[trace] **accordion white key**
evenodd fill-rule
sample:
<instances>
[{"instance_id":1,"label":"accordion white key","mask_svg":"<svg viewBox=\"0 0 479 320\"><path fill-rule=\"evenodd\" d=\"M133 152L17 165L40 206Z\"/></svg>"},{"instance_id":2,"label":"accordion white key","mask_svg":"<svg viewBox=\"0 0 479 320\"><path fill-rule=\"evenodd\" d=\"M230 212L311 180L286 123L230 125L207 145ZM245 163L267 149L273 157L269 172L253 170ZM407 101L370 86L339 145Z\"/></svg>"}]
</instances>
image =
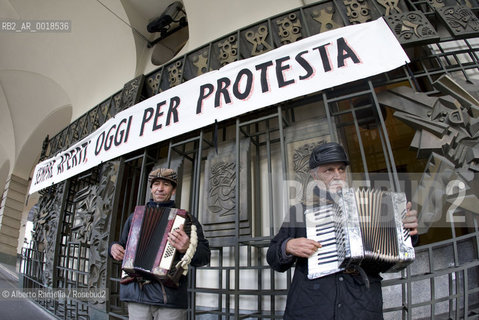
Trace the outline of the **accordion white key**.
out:
<instances>
[{"instance_id":1,"label":"accordion white key","mask_svg":"<svg viewBox=\"0 0 479 320\"><path fill-rule=\"evenodd\" d=\"M354 265L365 267L371 266L380 272L395 272L401 270L414 261L415 253L408 230L403 228L402 221L407 211L406 206L407 201L404 193L390 192L372 189L364 189L344 188L341 192L334 196L335 201L305 211L306 230L307 238L320 242L322 246L308 260L308 278L313 279L325 276L345 269Z\"/></svg>"}]
</instances>

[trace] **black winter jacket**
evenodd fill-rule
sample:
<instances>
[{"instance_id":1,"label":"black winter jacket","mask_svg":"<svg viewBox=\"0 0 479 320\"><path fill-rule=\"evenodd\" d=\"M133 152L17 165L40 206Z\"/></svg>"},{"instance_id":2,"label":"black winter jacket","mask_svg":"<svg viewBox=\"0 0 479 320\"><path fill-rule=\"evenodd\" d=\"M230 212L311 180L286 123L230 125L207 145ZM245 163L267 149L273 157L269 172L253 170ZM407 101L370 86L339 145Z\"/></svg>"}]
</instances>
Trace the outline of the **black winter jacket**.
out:
<instances>
[{"instance_id":1,"label":"black winter jacket","mask_svg":"<svg viewBox=\"0 0 479 320\"><path fill-rule=\"evenodd\" d=\"M338 320L352 319L357 320L368 320L383 319L382 308L382 299L381 278L377 272L373 272L366 270L371 288L367 288L362 275L342 272L311 280L307 278L308 270L308 259L285 255L285 245L288 240L294 238L306 237L306 230L304 220L304 205L298 205L290 209L289 217L284 222L278 233L271 242L267 254L267 261L274 270L283 272L295 265L294 277L288 292L284 320L296 319L305 320L311 319Z\"/></svg>"},{"instance_id":2,"label":"black winter jacket","mask_svg":"<svg viewBox=\"0 0 479 320\"><path fill-rule=\"evenodd\" d=\"M187 276L181 276L178 288L170 288L157 281L152 281L146 284L140 284L136 281L126 284L120 284L120 301L131 302L177 308L187 308ZM193 223L197 226L198 241L198 245L194 256L190 265L196 267L204 266L210 262L210 253L209 244L205 237L201 226L197 219L193 217ZM132 213L128 218L124 226L120 240L111 244L109 248L109 253L111 257L111 246L116 243L122 245L125 249L133 215ZM150 207L175 207L174 201L159 203L150 200L146 205Z\"/></svg>"}]
</instances>

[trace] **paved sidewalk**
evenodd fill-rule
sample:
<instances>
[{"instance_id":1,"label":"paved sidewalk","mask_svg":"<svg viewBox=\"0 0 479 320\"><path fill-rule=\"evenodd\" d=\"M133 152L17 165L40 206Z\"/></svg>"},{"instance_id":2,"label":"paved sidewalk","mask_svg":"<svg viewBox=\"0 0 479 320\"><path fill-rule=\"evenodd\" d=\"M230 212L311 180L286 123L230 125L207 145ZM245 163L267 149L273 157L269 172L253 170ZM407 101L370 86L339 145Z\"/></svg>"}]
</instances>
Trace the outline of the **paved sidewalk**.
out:
<instances>
[{"instance_id":1,"label":"paved sidewalk","mask_svg":"<svg viewBox=\"0 0 479 320\"><path fill-rule=\"evenodd\" d=\"M2 264L0 264L0 319L5 320L23 320L27 319L44 320L53 320L57 318L50 314L30 300L26 298L19 298L17 299L9 297L13 294L20 291L18 281L18 275L13 266Z\"/></svg>"}]
</instances>

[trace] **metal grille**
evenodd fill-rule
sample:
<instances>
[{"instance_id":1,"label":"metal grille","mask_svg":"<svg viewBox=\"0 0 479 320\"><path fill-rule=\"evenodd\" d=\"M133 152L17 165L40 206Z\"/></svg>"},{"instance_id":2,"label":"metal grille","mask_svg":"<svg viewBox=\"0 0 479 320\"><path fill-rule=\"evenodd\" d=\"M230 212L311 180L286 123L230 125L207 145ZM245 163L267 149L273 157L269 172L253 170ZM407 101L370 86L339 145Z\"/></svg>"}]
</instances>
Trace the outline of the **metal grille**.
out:
<instances>
[{"instance_id":1,"label":"metal grille","mask_svg":"<svg viewBox=\"0 0 479 320\"><path fill-rule=\"evenodd\" d=\"M88 288L90 254L89 245L77 238L81 237L85 237L87 230L83 230L83 234L74 233L73 227L85 227L88 223L82 220L74 221L78 216L79 209L76 205L78 201L75 196L80 190L96 183L96 178L92 174L95 170L85 177L77 180L72 180L66 198L66 204L61 216L59 228L59 242L57 246L58 257L55 265L56 273L56 284L53 288L66 289L84 289ZM89 319L88 312L88 304L76 299L58 299L54 313L64 319Z\"/></svg>"},{"instance_id":2,"label":"metal grille","mask_svg":"<svg viewBox=\"0 0 479 320\"><path fill-rule=\"evenodd\" d=\"M477 226L477 217L474 217L475 231L463 236L422 246L416 248L417 261L408 267L406 271L386 278L383 282L383 292L385 296L384 314L386 319L479 319L479 302L478 298L479 288L479 254L478 250L479 240L479 234ZM402 299L398 300L395 292L402 292Z\"/></svg>"}]
</instances>

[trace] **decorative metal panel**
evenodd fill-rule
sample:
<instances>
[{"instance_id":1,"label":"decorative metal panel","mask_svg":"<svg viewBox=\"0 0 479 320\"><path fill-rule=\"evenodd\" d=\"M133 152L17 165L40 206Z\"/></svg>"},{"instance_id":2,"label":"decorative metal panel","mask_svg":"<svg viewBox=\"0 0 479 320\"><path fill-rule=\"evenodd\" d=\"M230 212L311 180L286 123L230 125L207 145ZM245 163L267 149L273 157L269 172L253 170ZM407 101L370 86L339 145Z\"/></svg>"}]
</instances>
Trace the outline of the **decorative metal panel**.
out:
<instances>
[{"instance_id":1,"label":"decorative metal panel","mask_svg":"<svg viewBox=\"0 0 479 320\"><path fill-rule=\"evenodd\" d=\"M142 92L144 79L144 75L141 75L126 83L122 91L121 106L121 110L123 110L134 105L140 101L141 94Z\"/></svg>"},{"instance_id":2,"label":"decorative metal panel","mask_svg":"<svg viewBox=\"0 0 479 320\"><path fill-rule=\"evenodd\" d=\"M427 228L432 222L437 221L442 214L441 208L445 208L446 194L450 189L451 195L464 193L457 208L464 208L471 212L479 213L479 201L478 197L479 183L475 177L479 169L479 95L476 86L445 75L438 79L434 84L437 89L442 92L444 96L432 98L424 94L414 92L411 88L401 87L378 95L380 102L396 110L394 115L417 130L411 145L418 153L420 157L429 158L429 166L424 173L420 186L421 192L431 195L415 199L423 208L421 215L424 224ZM439 165L442 169L438 170Z\"/></svg>"},{"instance_id":3,"label":"decorative metal panel","mask_svg":"<svg viewBox=\"0 0 479 320\"><path fill-rule=\"evenodd\" d=\"M275 30L274 34L275 34L274 38L276 42L276 46L278 47L285 44L296 42L304 37L303 32L303 23L301 20L301 16L299 11L290 13L288 15L282 16L278 18L273 21L273 30Z\"/></svg>"},{"instance_id":4,"label":"decorative metal panel","mask_svg":"<svg viewBox=\"0 0 479 320\"><path fill-rule=\"evenodd\" d=\"M236 35L231 35L223 39L213 45L213 51L216 55L218 63L217 69L230 63L239 60L239 51L238 49L239 43L238 39Z\"/></svg>"},{"instance_id":5,"label":"decorative metal panel","mask_svg":"<svg viewBox=\"0 0 479 320\"><path fill-rule=\"evenodd\" d=\"M205 47L195 52L188 56L187 63L185 66L184 75L185 81L210 71L208 68L209 62L208 60L209 56L209 47Z\"/></svg>"},{"instance_id":6,"label":"decorative metal panel","mask_svg":"<svg viewBox=\"0 0 479 320\"><path fill-rule=\"evenodd\" d=\"M329 31L335 29L343 27L344 23L335 2L331 1L314 7L308 8L304 10L306 17L313 20L309 23L312 34L315 34Z\"/></svg>"},{"instance_id":7,"label":"decorative metal panel","mask_svg":"<svg viewBox=\"0 0 479 320\"><path fill-rule=\"evenodd\" d=\"M479 34L479 20L472 11L468 8L464 6L445 6L437 9L438 14L444 22L450 33L456 38L462 38L477 37Z\"/></svg>"},{"instance_id":8,"label":"decorative metal panel","mask_svg":"<svg viewBox=\"0 0 479 320\"><path fill-rule=\"evenodd\" d=\"M203 201L202 220L203 228L206 236L211 239L213 245L225 245L232 244L232 240L236 233L235 228L236 214L237 210L239 214L238 218L240 226L238 231L240 235L247 235L251 233L249 185L250 179L250 164L249 153L250 139L245 139L240 142L240 162L236 163L236 144L232 143L224 145L218 147L218 154L214 148L209 152L205 166L205 200ZM240 198L238 199L236 195L238 185ZM236 176L237 166L239 166L239 177Z\"/></svg>"},{"instance_id":9,"label":"decorative metal panel","mask_svg":"<svg viewBox=\"0 0 479 320\"><path fill-rule=\"evenodd\" d=\"M162 74L163 69L159 69L159 70L149 75L145 78L145 84L146 98L148 98L158 93L160 85L160 81Z\"/></svg>"},{"instance_id":10,"label":"decorative metal panel","mask_svg":"<svg viewBox=\"0 0 479 320\"><path fill-rule=\"evenodd\" d=\"M98 118L100 123L102 124L109 120L112 116L110 114L110 110L112 98L109 98L104 101L98 106Z\"/></svg>"},{"instance_id":11,"label":"decorative metal panel","mask_svg":"<svg viewBox=\"0 0 479 320\"><path fill-rule=\"evenodd\" d=\"M179 59L165 66L165 68L160 86L161 91L167 90L169 88L174 87L182 83L183 74L183 70L184 64L183 59Z\"/></svg>"},{"instance_id":12,"label":"decorative metal panel","mask_svg":"<svg viewBox=\"0 0 479 320\"><path fill-rule=\"evenodd\" d=\"M301 127L290 127L285 130L285 137L287 149L288 173L288 180L290 184L288 190L289 206L294 205L300 202L306 202L314 185L310 184L312 180L309 167L309 159L313 148L322 143L331 141L331 137L329 133L329 128L326 117L322 119L316 119L312 121L305 121Z\"/></svg>"},{"instance_id":13,"label":"decorative metal panel","mask_svg":"<svg viewBox=\"0 0 479 320\"><path fill-rule=\"evenodd\" d=\"M349 21L352 24L356 24L368 22L374 20L373 8L370 3L366 0L343 0L343 5Z\"/></svg>"},{"instance_id":14,"label":"decorative metal panel","mask_svg":"<svg viewBox=\"0 0 479 320\"><path fill-rule=\"evenodd\" d=\"M381 9L380 10L383 15L386 16L394 14L400 14L405 12L408 11L404 0L376 0L376 2L380 5Z\"/></svg>"},{"instance_id":15,"label":"decorative metal panel","mask_svg":"<svg viewBox=\"0 0 479 320\"><path fill-rule=\"evenodd\" d=\"M42 269L41 276L41 282L43 286L51 288L55 286L54 280L56 255L57 245L57 235L61 213L66 183L62 182L49 188L41 196L38 203L34 208L35 209L33 219L34 229L32 235L32 249L42 254L45 263ZM35 263L35 261L30 261L30 263Z\"/></svg>"},{"instance_id":16,"label":"decorative metal panel","mask_svg":"<svg viewBox=\"0 0 479 320\"><path fill-rule=\"evenodd\" d=\"M409 12L399 14L395 14L385 17L385 20L391 29L395 34L397 38L402 45L417 45L437 41L439 37L435 30L423 13L419 11Z\"/></svg>"},{"instance_id":17,"label":"decorative metal panel","mask_svg":"<svg viewBox=\"0 0 479 320\"><path fill-rule=\"evenodd\" d=\"M241 53L243 57L251 57L256 56L274 49L270 42L271 40L271 36L268 24L264 23L259 25L252 27L242 32Z\"/></svg>"},{"instance_id":18,"label":"decorative metal panel","mask_svg":"<svg viewBox=\"0 0 479 320\"><path fill-rule=\"evenodd\" d=\"M111 104L110 106L109 113L110 117L114 117L118 112L122 111L121 105L122 99L122 91L120 91L112 96Z\"/></svg>"}]
</instances>

